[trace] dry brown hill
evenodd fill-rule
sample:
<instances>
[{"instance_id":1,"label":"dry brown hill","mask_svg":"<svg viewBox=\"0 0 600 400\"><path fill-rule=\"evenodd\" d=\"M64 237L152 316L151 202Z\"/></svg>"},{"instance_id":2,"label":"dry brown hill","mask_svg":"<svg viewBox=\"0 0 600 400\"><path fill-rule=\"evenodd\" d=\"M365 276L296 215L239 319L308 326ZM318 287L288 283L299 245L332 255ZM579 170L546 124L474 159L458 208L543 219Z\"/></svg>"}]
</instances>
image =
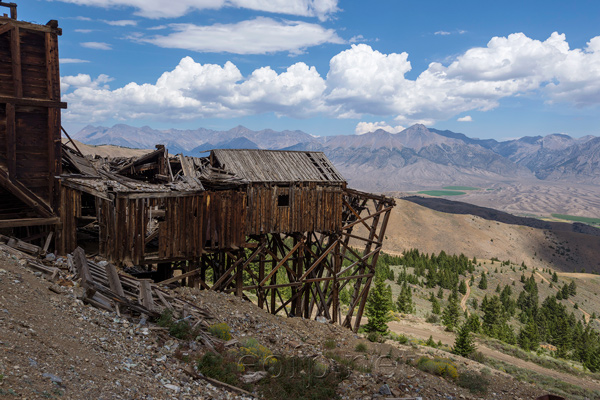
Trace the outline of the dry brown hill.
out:
<instances>
[{"instance_id":1,"label":"dry brown hill","mask_svg":"<svg viewBox=\"0 0 600 400\"><path fill-rule=\"evenodd\" d=\"M98 146L85 144L76 140L73 140L78 149L85 155L88 155L104 157L138 157L148 153L153 150L143 149L136 149L112 145L102 145ZM68 143L69 139L63 138L63 143ZM70 144L67 144L71 147L74 147Z\"/></svg>"},{"instance_id":2,"label":"dry brown hill","mask_svg":"<svg viewBox=\"0 0 600 400\"><path fill-rule=\"evenodd\" d=\"M583 269L588 272L600 272L600 259L598 255L600 247L600 237L581 233L552 229L538 229L526 226L503 223L468 214L454 214L434 210L407 200L397 199L397 204L392 213L388 226L383 250L392 253L400 253L405 250L415 248L427 253L438 253L442 250L450 254L464 254L470 257L489 259L496 257L502 260L510 260L518 264L522 262L540 268L548 267L568 272L579 272Z\"/></svg>"}]
</instances>

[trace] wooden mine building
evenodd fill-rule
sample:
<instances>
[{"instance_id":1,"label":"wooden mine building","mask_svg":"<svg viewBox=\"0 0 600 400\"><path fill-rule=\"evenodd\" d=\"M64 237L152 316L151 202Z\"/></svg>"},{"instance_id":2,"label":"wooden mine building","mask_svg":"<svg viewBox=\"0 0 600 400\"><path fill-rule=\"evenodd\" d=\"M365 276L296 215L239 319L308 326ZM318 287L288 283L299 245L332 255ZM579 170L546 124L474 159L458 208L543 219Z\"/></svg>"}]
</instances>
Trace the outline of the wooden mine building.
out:
<instances>
[{"instance_id":1,"label":"wooden mine building","mask_svg":"<svg viewBox=\"0 0 600 400\"><path fill-rule=\"evenodd\" d=\"M82 246L90 256L97 255L134 273L147 275L164 284L179 282L191 286L234 293L250 300L270 312L308 318L321 317L358 330L394 199L348 189L345 180L323 153L307 151L237 150L214 150L205 158L171 156L163 146L139 158L103 160L86 158L72 141L67 145L60 142L60 109L67 106L60 102L57 39L61 32L54 20L43 26L16 21L16 7L8 3L12 16L0 17L0 192L0 233L8 233L23 240L50 246L53 237L55 252L64 255ZM339 303L339 291L350 288L352 304L344 309Z\"/></svg>"}]
</instances>

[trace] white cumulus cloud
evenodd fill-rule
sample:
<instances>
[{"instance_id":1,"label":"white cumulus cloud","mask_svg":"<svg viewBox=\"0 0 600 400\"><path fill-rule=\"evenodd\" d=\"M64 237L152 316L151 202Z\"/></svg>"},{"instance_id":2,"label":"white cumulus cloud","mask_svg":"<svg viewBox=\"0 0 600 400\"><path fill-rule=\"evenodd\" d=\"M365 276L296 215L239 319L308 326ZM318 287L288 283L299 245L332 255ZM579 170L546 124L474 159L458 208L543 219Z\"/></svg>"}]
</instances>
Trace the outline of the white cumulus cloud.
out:
<instances>
[{"instance_id":1,"label":"white cumulus cloud","mask_svg":"<svg viewBox=\"0 0 600 400\"><path fill-rule=\"evenodd\" d=\"M331 15L338 11L337 0L181 0L173 1L167 4L160 0L60 0L68 3L107 8L113 8L126 6L136 8L136 14L144 17L157 19L162 18L171 18L180 17L194 10L219 9L226 7L252 9L252 10L308 17L316 17L324 21Z\"/></svg>"},{"instance_id":2,"label":"white cumulus cloud","mask_svg":"<svg viewBox=\"0 0 600 400\"><path fill-rule=\"evenodd\" d=\"M135 26L137 25L137 21L131 20L100 20L103 22L109 25L114 26Z\"/></svg>"},{"instance_id":3,"label":"white cumulus cloud","mask_svg":"<svg viewBox=\"0 0 600 400\"><path fill-rule=\"evenodd\" d=\"M81 46L87 48L101 50L110 50L113 48L110 44L102 42L83 42L82 41Z\"/></svg>"},{"instance_id":4,"label":"white cumulus cloud","mask_svg":"<svg viewBox=\"0 0 600 400\"><path fill-rule=\"evenodd\" d=\"M222 52L240 54L261 54L285 51L295 54L302 53L307 47L319 45L325 43L343 43L342 39L331 29L325 29L321 25L297 21L277 21L273 19L264 17L260 17L233 24L218 24L207 26L200 26L192 24L174 24L168 25L175 31L167 35L158 35L149 37L137 36L132 37L133 40L150 43L167 48L177 48L201 52Z\"/></svg>"},{"instance_id":5,"label":"white cumulus cloud","mask_svg":"<svg viewBox=\"0 0 600 400\"><path fill-rule=\"evenodd\" d=\"M378 122L359 122L355 129L355 134L358 135L376 131L376 130L381 129L391 133L396 133L400 132L406 128L404 126L398 125L394 127L390 125L383 121Z\"/></svg>"},{"instance_id":6,"label":"white cumulus cloud","mask_svg":"<svg viewBox=\"0 0 600 400\"><path fill-rule=\"evenodd\" d=\"M81 59L73 58L60 58L60 63L63 64L82 63L90 63L88 62L90 61Z\"/></svg>"},{"instance_id":7,"label":"white cumulus cloud","mask_svg":"<svg viewBox=\"0 0 600 400\"><path fill-rule=\"evenodd\" d=\"M468 116L461 117L456 120L459 122L472 122L473 120L471 116L467 115Z\"/></svg>"},{"instance_id":8,"label":"white cumulus cloud","mask_svg":"<svg viewBox=\"0 0 600 400\"><path fill-rule=\"evenodd\" d=\"M101 87L106 89L109 86L105 85L114 79L104 74L100 74L96 79L92 79L90 75L84 74L80 74L72 76L65 76L61 77L60 83L61 87L61 91L64 92L72 88L89 88L96 89Z\"/></svg>"},{"instance_id":9,"label":"white cumulus cloud","mask_svg":"<svg viewBox=\"0 0 600 400\"><path fill-rule=\"evenodd\" d=\"M463 115L459 121L470 122L469 112L490 110L498 106L500 99L528 94L549 102L560 102L579 107L600 105L600 36L591 39L583 49L571 49L564 35L554 33L544 41L532 39L519 32L505 37L493 37L486 46L469 49L448 64L432 63L414 79L405 77L411 68L407 53L382 53L365 44L355 44L331 58L327 75L322 77L313 66L298 62L279 72L266 65L244 76L231 61L221 65L196 63L191 57L184 57L177 67L165 73L154 83L132 83L113 90L83 78L63 80L69 92L63 97L70 103L65 118L86 120L150 118L163 119L218 117L226 118L272 112L281 115L301 118L315 115L340 118L360 118L364 115L381 116L403 127L417 122L427 124ZM397 129L383 122L363 123L356 126L357 133L382 127ZM263 43L251 51L267 51ZM288 52L302 47L297 44L288 48Z\"/></svg>"},{"instance_id":10,"label":"white cumulus cloud","mask_svg":"<svg viewBox=\"0 0 600 400\"><path fill-rule=\"evenodd\" d=\"M152 118L171 119L192 119L206 117L232 117L267 112L273 112L283 115L302 117L324 111L323 94L325 83L314 67L310 67L303 63L296 63L280 74L267 67L257 69L249 76L244 78L238 68L229 61L224 66L197 63L190 57L184 57L175 69L165 73L153 84L144 84L130 83L121 88L110 90L106 86L100 87L87 75L63 78L62 83L75 89L61 97L70 104L64 115L66 119L98 121L109 118L118 119Z\"/></svg>"}]
</instances>

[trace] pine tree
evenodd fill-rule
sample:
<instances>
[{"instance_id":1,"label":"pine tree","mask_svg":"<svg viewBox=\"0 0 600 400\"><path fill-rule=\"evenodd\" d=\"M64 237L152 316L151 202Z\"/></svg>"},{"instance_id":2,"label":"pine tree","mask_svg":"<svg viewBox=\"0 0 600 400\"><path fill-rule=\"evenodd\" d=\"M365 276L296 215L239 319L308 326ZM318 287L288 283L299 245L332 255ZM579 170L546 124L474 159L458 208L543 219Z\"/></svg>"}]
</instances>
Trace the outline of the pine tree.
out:
<instances>
[{"instance_id":1,"label":"pine tree","mask_svg":"<svg viewBox=\"0 0 600 400\"><path fill-rule=\"evenodd\" d=\"M344 289L343 288L340 292L339 297L340 302L345 305L349 305L350 304L351 296L350 292L348 290Z\"/></svg>"},{"instance_id":2,"label":"pine tree","mask_svg":"<svg viewBox=\"0 0 600 400\"><path fill-rule=\"evenodd\" d=\"M475 344L473 339L471 336L471 332L467 323L465 322L459 330L455 340L455 343L452 349L453 353L461 356L466 357L472 353L476 350Z\"/></svg>"},{"instance_id":3,"label":"pine tree","mask_svg":"<svg viewBox=\"0 0 600 400\"><path fill-rule=\"evenodd\" d=\"M478 315L474 313L471 313L468 317L465 323L469 328L470 331L474 333L479 333L481 329L481 324L480 319Z\"/></svg>"},{"instance_id":4,"label":"pine tree","mask_svg":"<svg viewBox=\"0 0 600 400\"><path fill-rule=\"evenodd\" d=\"M448 331L452 331L457 326L460 316L460 307L457 296L450 296L449 303L442 313L442 322Z\"/></svg>"},{"instance_id":5,"label":"pine tree","mask_svg":"<svg viewBox=\"0 0 600 400\"><path fill-rule=\"evenodd\" d=\"M539 336L538 332L537 325L531 318L521 329L518 336L518 342L520 347L527 351L534 351L538 348L539 344Z\"/></svg>"},{"instance_id":6,"label":"pine tree","mask_svg":"<svg viewBox=\"0 0 600 400\"><path fill-rule=\"evenodd\" d=\"M443 289L444 288L440 287L437 293L438 300L439 299L443 299Z\"/></svg>"},{"instance_id":7,"label":"pine tree","mask_svg":"<svg viewBox=\"0 0 600 400\"><path fill-rule=\"evenodd\" d=\"M432 313L438 315L441 313L441 307L439 302L437 298L434 297L434 301L432 303Z\"/></svg>"},{"instance_id":8,"label":"pine tree","mask_svg":"<svg viewBox=\"0 0 600 400\"><path fill-rule=\"evenodd\" d=\"M368 318L368 322L365 327L365 331L370 332L386 333L388 329L387 323L390 320L388 312L392 307L392 305L384 279L380 277L376 277L375 286L371 289L366 306L366 314Z\"/></svg>"},{"instance_id":9,"label":"pine tree","mask_svg":"<svg viewBox=\"0 0 600 400\"><path fill-rule=\"evenodd\" d=\"M485 273L483 273L480 280L478 287L478 288L482 290L486 290L487 288L487 278Z\"/></svg>"},{"instance_id":10,"label":"pine tree","mask_svg":"<svg viewBox=\"0 0 600 400\"><path fill-rule=\"evenodd\" d=\"M595 373L600 371L600 345L598 345L595 349L591 350L589 356L584 362L585 367L589 369L591 372Z\"/></svg>"},{"instance_id":11,"label":"pine tree","mask_svg":"<svg viewBox=\"0 0 600 400\"><path fill-rule=\"evenodd\" d=\"M401 291L397 299L396 306L398 312L407 314L413 312L412 292L411 289L405 281L402 287Z\"/></svg>"},{"instance_id":12,"label":"pine tree","mask_svg":"<svg viewBox=\"0 0 600 400\"><path fill-rule=\"evenodd\" d=\"M430 335L430 336L426 342L425 343L427 346L436 348L437 346L435 342L432 337L432 335Z\"/></svg>"},{"instance_id":13,"label":"pine tree","mask_svg":"<svg viewBox=\"0 0 600 400\"><path fill-rule=\"evenodd\" d=\"M561 290L562 294L562 298L566 300L567 299L569 298L569 288L567 284L566 283L562 286Z\"/></svg>"},{"instance_id":14,"label":"pine tree","mask_svg":"<svg viewBox=\"0 0 600 400\"><path fill-rule=\"evenodd\" d=\"M501 302L498 296L494 296L486 302L485 306L482 305L482 310L484 314L483 318L482 329L485 334L492 337L499 338L502 325L504 320L503 307Z\"/></svg>"},{"instance_id":15,"label":"pine tree","mask_svg":"<svg viewBox=\"0 0 600 400\"><path fill-rule=\"evenodd\" d=\"M474 310L477 310L478 308L478 303L477 299L473 298L471 300L471 305Z\"/></svg>"},{"instance_id":16,"label":"pine tree","mask_svg":"<svg viewBox=\"0 0 600 400\"><path fill-rule=\"evenodd\" d=\"M467 293L467 287L464 280L461 280L459 285L458 290L463 295Z\"/></svg>"},{"instance_id":17,"label":"pine tree","mask_svg":"<svg viewBox=\"0 0 600 400\"><path fill-rule=\"evenodd\" d=\"M552 275L552 282L556 283L557 281L558 283L558 277L556 272L555 271Z\"/></svg>"},{"instance_id":18,"label":"pine tree","mask_svg":"<svg viewBox=\"0 0 600 400\"><path fill-rule=\"evenodd\" d=\"M571 281L568 288L570 297L571 296L575 296L577 293L577 289L576 285L574 281Z\"/></svg>"},{"instance_id":19,"label":"pine tree","mask_svg":"<svg viewBox=\"0 0 600 400\"><path fill-rule=\"evenodd\" d=\"M500 284L497 284L497 286L495 290L496 293L500 293L501 291L501 289Z\"/></svg>"}]
</instances>

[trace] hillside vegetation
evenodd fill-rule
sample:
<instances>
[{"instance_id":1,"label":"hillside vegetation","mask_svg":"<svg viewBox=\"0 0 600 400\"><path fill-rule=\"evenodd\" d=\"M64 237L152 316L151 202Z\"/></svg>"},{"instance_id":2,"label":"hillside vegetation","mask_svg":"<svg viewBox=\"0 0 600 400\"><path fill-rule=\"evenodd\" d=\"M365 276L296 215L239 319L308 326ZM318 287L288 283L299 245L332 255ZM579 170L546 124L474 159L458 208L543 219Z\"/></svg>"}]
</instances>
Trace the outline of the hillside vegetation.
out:
<instances>
[{"instance_id":1,"label":"hillside vegetation","mask_svg":"<svg viewBox=\"0 0 600 400\"><path fill-rule=\"evenodd\" d=\"M371 304L388 304L388 319L393 332L387 335L394 340L400 332L415 337L416 343L469 357L481 362L503 369L521 379L533 379L531 374L524 374L524 369L510 368L493 355L489 358L476 350L479 346L487 350L494 349L519 360L541 366L543 370L555 370L581 379L572 381L573 386L567 385L568 377L562 376L562 380L545 382L550 389L569 398L587 395L584 389L600 390L600 325L595 310L600 309L600 276L588 274L570 274L494 258L485 260L458 255L449 255L442 251L437 254L426 254L414 249L395 257L387 255L381 258L377 271L386 301L371 296ZM436 329L446 331L453 345L432 338ZM372 331L373 325L370 319L364 330ZM419 325L429 325L431 328L414 329ZM403 321L413 321L406 326Z\"/></svg>"}]
</instances>

